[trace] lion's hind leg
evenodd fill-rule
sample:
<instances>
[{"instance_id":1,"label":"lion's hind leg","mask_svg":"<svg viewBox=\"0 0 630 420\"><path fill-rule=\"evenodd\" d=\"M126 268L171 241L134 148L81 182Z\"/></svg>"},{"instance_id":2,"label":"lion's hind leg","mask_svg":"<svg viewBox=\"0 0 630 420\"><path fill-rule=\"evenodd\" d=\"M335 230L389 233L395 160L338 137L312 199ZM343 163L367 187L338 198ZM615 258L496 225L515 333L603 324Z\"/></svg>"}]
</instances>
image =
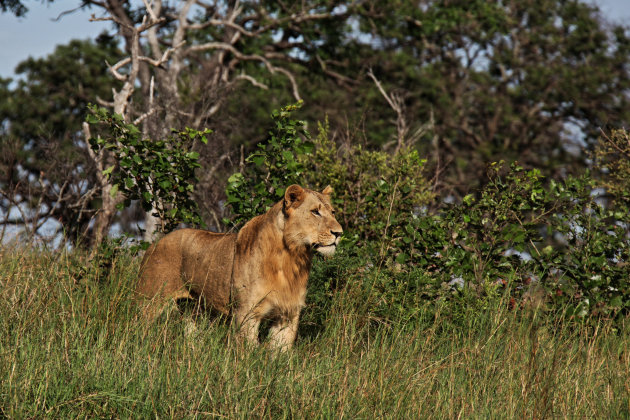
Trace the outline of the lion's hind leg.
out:
<instances>
[{"instance_id":1,"label":"lion's hind leg","mask_svg":"<svg viewBox=\"0 0 630 420\"><path fill-rule=\"evenodd\" d=\"M173 310L178 309L177 302L180 299L193 299L193 296L184 288L173 293L165 294L160 293L155 295L153 298L143 298L144 301L142 305L142 314L145 319L150 322L158 318L166 309Z\"/></svg>"},{"instance_id":2,"label":"lion's hind leg","mask_svg":"<svg viewBox=\"0 0 630 420\"><path fill-rule=\"evenodd\" d=\"M159 252L152 253L153 249L147 250L152 254L146 255L142 265L141 272L136 292L137 298L142 301L142 312L145 319L151 321L158 317L169 305L176 306L175 302L179 299L192 299L193 297L187 289L181 277L180 265L175 261L169 261L164 258L160 258Z\"/></svg>"}]
</instances>

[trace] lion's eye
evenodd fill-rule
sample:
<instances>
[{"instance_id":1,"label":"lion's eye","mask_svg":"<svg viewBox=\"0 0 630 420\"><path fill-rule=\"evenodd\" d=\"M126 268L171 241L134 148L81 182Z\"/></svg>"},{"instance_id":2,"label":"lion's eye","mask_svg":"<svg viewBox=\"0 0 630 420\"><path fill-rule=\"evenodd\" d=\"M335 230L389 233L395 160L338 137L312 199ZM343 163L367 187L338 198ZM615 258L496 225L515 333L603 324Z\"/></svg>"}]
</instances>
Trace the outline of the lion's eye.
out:
<instances>
[{"instance_id":1,"label":"lion's eye","mask_svg":"<svg viewBox=\"0 0 630 420\"><path fill-rule=\"evenodd\" d=\"M314 209L311 211L313 215L317 216L321 216L321 215L318 210L319 209Z\"/></svg>"}]
</instances>

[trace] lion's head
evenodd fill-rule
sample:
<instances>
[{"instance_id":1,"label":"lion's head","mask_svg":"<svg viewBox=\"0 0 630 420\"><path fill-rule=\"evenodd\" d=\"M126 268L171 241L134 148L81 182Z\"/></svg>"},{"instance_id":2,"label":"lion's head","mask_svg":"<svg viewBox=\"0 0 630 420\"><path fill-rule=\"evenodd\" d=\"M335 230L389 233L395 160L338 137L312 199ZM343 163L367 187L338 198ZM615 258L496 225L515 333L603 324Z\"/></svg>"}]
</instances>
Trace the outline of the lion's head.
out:
<instances>
[{"instance_id":1,"label":"lion's head","mask_svg":"<svg viewBox=\"0 0 630 420\"><path fill-rule=\"evenodd\" d=\"M321 193L302 188L298 185L291 185L286 189L283 204L284 226L284 239L289 245L311 247L323 255L330 256L334 254L343 230L334 215L334 210L331 204L330 195L333 190L329 185Z\"/></svg>"}]
</instances>

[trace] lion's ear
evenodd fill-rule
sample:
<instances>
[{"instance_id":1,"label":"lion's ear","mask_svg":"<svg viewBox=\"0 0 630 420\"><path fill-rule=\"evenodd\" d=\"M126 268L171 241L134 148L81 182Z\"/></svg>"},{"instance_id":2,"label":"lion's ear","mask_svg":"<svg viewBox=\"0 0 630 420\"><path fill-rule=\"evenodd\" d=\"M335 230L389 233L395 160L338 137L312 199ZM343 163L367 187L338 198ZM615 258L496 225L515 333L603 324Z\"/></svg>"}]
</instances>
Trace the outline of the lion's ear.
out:
<instances>
[{"instance_id":1,"label":"lion's ear","mask_svg":"<svg viewBox=\"0 0 630 420\"><path fill-rule=\"evenodd\" d=\"M333 188L329 185L322 190L322 194L329 196L333 193Z\"/></svg>"},{"instance_id":2,"label":"lion's ear","mask_svg":"<svg viewBox=\"0 0 630 420\"><path fill-rule=\"evenodd\" d=\"M296 184L293 184L286 189L284 197L284 207L287 208L294 206L296 207L304 200L305 194L305 190L300 186Z\"/></svg>"}]
</instances>

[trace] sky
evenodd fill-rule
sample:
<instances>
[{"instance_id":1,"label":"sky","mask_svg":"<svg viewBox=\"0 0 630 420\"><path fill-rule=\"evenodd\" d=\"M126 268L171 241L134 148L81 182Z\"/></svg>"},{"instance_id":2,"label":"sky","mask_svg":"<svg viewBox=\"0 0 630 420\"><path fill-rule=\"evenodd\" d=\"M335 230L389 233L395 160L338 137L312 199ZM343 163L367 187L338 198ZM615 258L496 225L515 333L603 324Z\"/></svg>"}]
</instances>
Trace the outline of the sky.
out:
<instances>
[{"instance_id":1,"label":"sky","mask_svg":"<svg viewBox=\"0 0 630 420\"><path fill-rule=\"evenodd\" d=\"M17 64L29 57L42 57L53 52L56 45L68 43L72 39L81 39L94 38L105 30L112 30L109 22L89 22L91 14L100 12L96 8L65 15L55 22L55 20L63 11L70 10L80 3L80 1L58 0L50 4L43 4L32 1L24 2L29 9L25 17L17 18L11 13L0 13L0 77L11 77Z\"/></svg>"},{"instance_id":2,"label":"sky","mask_svg":"<svg viewBox=\"0 0 630 420\"><path fill-rule=\"evenodd\" d=\"M93 38L105 30L111 31L111 25L107 22L89 22L92 13L99 13L97 9L77 11L55 20L62 12L70 10L77 5L80 1L58 0L50 4L43 4L33 1L25 2L30 9L25 18L17 18L10 13L0 14L0 77L13 77L15 68L17 64L29 57L42 57L53 52L56 45L66 43L72 39L80 39ZM614 22L630 22L630 0L585 0L598 4L606 18Z\"/></svg>"}]
</instances>

